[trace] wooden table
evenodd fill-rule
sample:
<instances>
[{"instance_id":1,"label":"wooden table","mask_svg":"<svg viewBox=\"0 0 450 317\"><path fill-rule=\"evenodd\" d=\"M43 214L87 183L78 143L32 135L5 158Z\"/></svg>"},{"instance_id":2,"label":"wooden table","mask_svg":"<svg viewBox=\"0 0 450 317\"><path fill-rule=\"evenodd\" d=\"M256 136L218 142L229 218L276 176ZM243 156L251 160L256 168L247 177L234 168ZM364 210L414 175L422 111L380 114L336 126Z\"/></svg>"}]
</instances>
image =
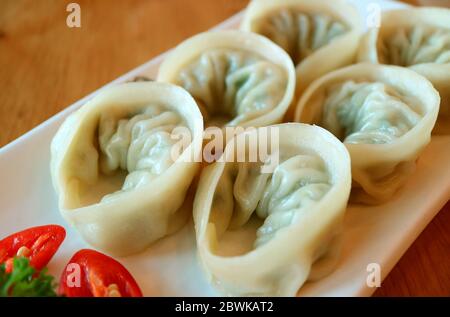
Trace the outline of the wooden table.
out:
<instances>
[{"instance_id":1,"label":"wooden table","mask_svg":"<svg viewBox=\"0 0 450 317\"><path fill-rule=\"evenodd\" d=\"M246 6L249 0L150 0L92 1L82 0L72 1L50 0L0 0L0 103L0 146L3 146L89 93L196 33L204 31L237 12ZM450 204L446 205L406 253L375 294L378 296L431 295L450 295ZM66 23L66 5L70 2L77 2L81 7L81 28L67 28Z\"/></svg>"}]
</instances>

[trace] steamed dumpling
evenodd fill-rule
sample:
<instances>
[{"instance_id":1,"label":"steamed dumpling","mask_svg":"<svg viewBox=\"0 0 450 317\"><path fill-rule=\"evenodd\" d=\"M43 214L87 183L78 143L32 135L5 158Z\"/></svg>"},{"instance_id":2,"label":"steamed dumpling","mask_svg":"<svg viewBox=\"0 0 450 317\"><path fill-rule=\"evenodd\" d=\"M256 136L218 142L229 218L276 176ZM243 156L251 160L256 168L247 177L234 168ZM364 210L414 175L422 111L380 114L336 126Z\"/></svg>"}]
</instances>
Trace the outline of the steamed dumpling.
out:
<instances>
[{"instance_id":1,"label":"steamed dumpling","mask_svg":"<svg viewBox=\"0 0 450 317\"><path fill-rule=\"evenodd\" d=\"M314 0L253 0L247 10L241 28L246 31L250 31L266 36L287 51L297 67L297 87L300 93L315 79L330 71L352 63L357 50L359 37L362 32L360 19L355 9L344 1Z\"/></svg>"},{"instance_id":2,"label":"steamed dumpling","mask_svg":"<svg viewBox=\"0 0 450 317\"><path fill-rule=\"evenodd\" d=\"M186 89L196 98L206 117L206 121L210 124L234 126L243 124L274 109L283 98L287 80L286 73L278 66L266 61L255 54L247 52L238 52L228 49L214 49L202 54L198 59L180 71L178 84Z\"/></svg>"},{"instance_id":3,"label":"steamed dumpling","mask_svg":"<svg viewBox=\"0 0 450 317\"><path fill-rule=\"evenodd\" d=\"M296 65L300 63L319 49L327 45L337 38L341 36L349 31L346 25L330 16L323 14L315 14L309 15L302 12L296 12L292 10L285 9L268 18L270 22L261 26L260 33L277 43L288 52Z\"/></svg>"},{"instance_id":4,"label":"steamed dumpling","mask_svg":"<svg viewBox=\"0 0 450 317\"><path fill-rule=\"evenodd\" d=\"M269 41L257 35L237 31L206 32L189 39L177 47L173 53L162 63L158 76L158 80L173 83L183 87L195 98L201 110L207 126L262 126L279 122L290 105L293 98L295 83L294 67L286 53L281 49Z\"/></svg>"},{"instance_id":5,"label":"steamed dumpling","mask_svg":"<svg viewBox=\"0 0 450 317\"><path fill-rule=\"evenodd\" d=\"M350 80L330 88L328 96L324 104L324 113L320 125L348 144L383 144L392 142L412 129L421 119L420 113L418 113L408 104L408 100L393 88L381 82L357 82ZM410 100L409 103L414 103L414 100Z\"/></svg>"},{"instance_id":6,"label":"steamed dumpling","mask_svg":"<svg viewBox=\"0 0 450 317\"><path fill-rule=\"evenodd\" d=\"M80 233L87 242L98 248L117 255L125 255L140 251L156 240L175 231L183 225L188 215L188 203L185 199L189 186L199 167L195 156L200 155L203 129L202 117L194 101L187 92L176 86L158 83L128 83L109 88L98 95L66 119L54 138L51 146L52 154L51 169L54 185L59 195L59 206L62 214ZM184 147L179 144L180 131L189 132L191 139L190 144Z\"/></svg>"},{"instance_id":7,"label":"steamed dumpling","mask_svg":"<svg viewBox=\"0 0 450 317\"><path fill-rule=\"evenodd\" d=\"M236 154L233 142L228 143L222 159L203 170L194 203L194 219L200 260L210 282L224 294L234 296L295 296L299 288L308 280L320 278L331 271L338 256L341 226L351 186L350 159L345 147L327 131L318 127L292 123L251 130L239 135L233 141L239 145L239 140L256 136L260 140L264 138L263 129L277 129L279 138L271 141L267 160L252 162L233 159ZM279 162L271 169L262 169L272 164L275 155ZM259 151L246 143L246 151Z\"/></svg>"},{"instance_id":8,"label":"steamed dumpling","mask_svg":"<svg viewBox=\"0 0 450 317\"><path fill-rule=\"evenodd\" d=\"M409 68L428 78L439 92L441 97L441 103L438 123L434 132L450 134L450 9L438 8L412 8L410 9L396 10L384 12L380 28L371 29L363 39L358 55L358 60L367 62L396 65Z\"/></svg>"},{"instance_id":9,"label":"steamed dumpling","mask_svg":"<svg viewBox=\"0 0 450 317\"><path fill-rule=\"evenodd\" d=\"M378 42L378 50L380 62L384 64L389 64L407 67L419 64L431 63L442 64L450 63L450 27L448 30L419 26L415 25L408 28L401 28L392 33L388 38L383 39Z\"/></svg>"},{"instance_id":10,"label":"steamed dumpling","mask_svg":"<svg viewBox=\"0 0 450 317\"><path fill-rule=\"evenodd\" d=\"M258 201L256 212L257 216L264 220L263 225L257 230L255 244L255 248L268 242L275 237L277 232L282 228L290 225L293 221L297 213L308 208L312 208L329 190L331 186L330 179L323 161L319 156L312 154L299 154L289 158L276 167L270 179L268 178L263 184L264 190L260 193L260 197L255 197ZM235 193L243 189L235 185Z\"/></svg>"},{"instance_id":11,"label":"steamed dumpling","mask_svg":"<svg viewBox=\"0 0 450 317\"><path fill-rule=\"evenodd\" d=\"M111 175L120 170L128 172L121 190L103 197L102 201L113 198L119 193L146 185L166 171L174 162L171 151L177 142L172 136L176 128L187 126L180 115L157 104L149 104L146 108L134 114L129 114L124 117L113 112L100 114L98 138L100 153L100 172L106 175Z\"/></svg>"},{"instance_id":12,"label":"steamed dumpling","mask_svg":"<svg viewBox=\"0 0 450 317\"><path fill-rule=\"evenodd\" d=\"M355 201L369 203L380 203L390 199L405 182L414 169L415 162L421 151L430 142L430 135L436 121L440 99L438 93L426 79L409 70L398 67L360 64L330 73L313 83L307 90L297 106L295 120L301 122L318 124L331 132L343 142L349 150L352 160L353 191L352 195Z\"/></svg>"}]
</instances>

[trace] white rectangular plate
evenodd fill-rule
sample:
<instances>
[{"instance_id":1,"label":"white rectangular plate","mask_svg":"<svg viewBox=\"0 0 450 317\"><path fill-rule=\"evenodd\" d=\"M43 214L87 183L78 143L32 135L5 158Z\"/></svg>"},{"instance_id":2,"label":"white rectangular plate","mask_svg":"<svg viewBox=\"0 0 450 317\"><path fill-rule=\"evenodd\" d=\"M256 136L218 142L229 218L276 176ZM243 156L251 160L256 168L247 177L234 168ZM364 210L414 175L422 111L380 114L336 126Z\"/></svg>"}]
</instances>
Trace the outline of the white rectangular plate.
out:
<instances>
[{"instance_id":1,"label":"white rectangular plate","mask_svg":"<svg viewBox=\"0 0 450 317\"><path fill-rule=\"evenodd\" d=\"M302 296L369 296L375 289L366 287L367 269L368 263L378 263L381 267L381 274L383 279L425 227L450 198L450 136L434 138L419 160L417 170L406 186L390 203L376 207L349 207L345 220L344 245L342 256L335 271L327 277L315 283L307 283L298 294ZM97 91L68 108L10 144L0 149L0 238L14 232L33 226L54 223L64 225L67 230L67 238L49 266L49 272L59 277L63 268L73 253L82 248L89 247L80 238L74 230L65 223L58 212L57 201L51 182L49 168L51 139L64 119L99 91ZM192 221L176 234L158 241L146 251L137 255L119 259L135 277L146 296L211 296L218 295L208 284L203 275L197 262L195 240ZM139 75L155 78L159 65L163 58L163 54L110 84L128 81ZM237 28L242 17L242 12L220 25L216 29ZM398 3L383 1L377 1L383 9L404 6ZM364 15L370 1L353 0Z\"/></svg>"}]
</instances>

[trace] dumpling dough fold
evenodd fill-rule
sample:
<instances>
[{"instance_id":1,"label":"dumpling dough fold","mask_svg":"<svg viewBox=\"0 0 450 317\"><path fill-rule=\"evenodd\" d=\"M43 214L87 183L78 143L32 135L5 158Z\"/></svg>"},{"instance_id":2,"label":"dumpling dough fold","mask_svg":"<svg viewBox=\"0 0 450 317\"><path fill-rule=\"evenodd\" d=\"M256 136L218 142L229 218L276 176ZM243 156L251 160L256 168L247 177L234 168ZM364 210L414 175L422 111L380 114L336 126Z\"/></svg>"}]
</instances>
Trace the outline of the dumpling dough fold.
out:
<instances>
[{"instance_id":1,"label":"dumpling dough fold","mask_svg":"<svg viewBox=\"0 0 450 317\"><path fill-rule=\"evenodd\" d=\"M242 30L254 32L269 38L288 52L296 66L297 80L297 96L301 94L312 81L331 71L353 63L355 59L360 37L363 31L362 22L357 10L345 1L341 0L253 0L247 8L241 27ZM291 120L293 115L292 111L287 115L287 119Z\"/></svg>"},{"instance_id":2,"label":"dumpling dough fold","mask_svg":"<svg viewBox=\"0 0 450 317\"><path fill-rule=\"evenodd\" d=\"M59 196L59 207L62 215L81 235L88 243L111 254L122 256L141 251L154 241L179 229L187 219L192 201L185 199L192 181L199 168L199 160L197 156L201 155L203 124L202 116L193 98L184 89L168 84L152 82L148 83L128 83L114 86L101 92L66 119L51 142L51 172L54 186ZM183 134L188 138L184 145L179 142Z\"/></svg>"},{"instance_id":3,"label":"dumpling dough fold","mask_svg":"<svg viewBox=\"0 0 450 317\"><path fill-rule=\"evenodd\" d=\"M350 157L344 145L330 133L320 127L294 123L269 126L269 129L277 129L279 138L269 141L268 159L264 161L249 162L249 160L236 160L236 145L246 138L262 140L267 134L262 133L264 128L254 129L240 134L227 144L222 159L205 168L202 172L194 203L194 220L200 261L210 283L225 295L238 296L295 296L298 290L306 281L320 278L332 271L339 253L341 227L351 186ZM272 169L263 170L275 156L279 156L279 164ZM260 150L245 143L247 152Z\"/></svg>"},{"instance_id":4,"label":"dumpling dough fold","mask_svg":"<svg viewBox=\"0 0 450 317\"><path fill-rule=\"evenodd\" d=\"M427 79L408 69L395 66L385 66L369 64L359 64L335 71L317 80L307 89L297 105L294 121L317 124L327 129L345 143L351 155L353 184L352 201L373 204L382 203L390 199L405 182L414 170L416 161L424 147L430 142L431 133L438 115L440 98L438 93Z\"/></svg>"},{"instance_id":5,"label":"dumpling dough fold","mask_svg":"<svg viewBox=\"0 0 450 317\"><path fill-rule=\"evenodd\" d=\"M186 89L196 100L203 114L206 126L216 126L220 128L227 126L256 127L279 123L291 104L293 99L295 87L295 70L292 62L287 54L279 47L265 38L256 34L234 30L226 31L207 32L195 36L180 44L164 61L160 68L158 75L158 80L179 85Z\"/></svg>"},{"instance_id":6,"label":"dumpling dough fold","mask_svg":"<svg viewBox=\"0 0 450 317\"><path fill-rule=\"evenodd\" d=\"M450 9L442 8L411 8L406 9L387 11L382 13L380 28L371 28L362 39L358 54L358 61L394 65L408 68L426 77L440 93L441 101L439 116L433 133L440 134L450 134Z\"/></svg>"}]
</instances>

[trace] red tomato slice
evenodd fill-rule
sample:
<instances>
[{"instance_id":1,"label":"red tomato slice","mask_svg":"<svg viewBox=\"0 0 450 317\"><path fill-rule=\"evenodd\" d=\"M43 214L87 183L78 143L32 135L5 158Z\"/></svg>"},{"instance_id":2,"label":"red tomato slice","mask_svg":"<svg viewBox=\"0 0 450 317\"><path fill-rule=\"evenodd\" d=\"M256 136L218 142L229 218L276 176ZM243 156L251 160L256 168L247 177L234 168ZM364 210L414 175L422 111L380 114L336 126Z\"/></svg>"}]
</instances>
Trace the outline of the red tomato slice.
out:
<instances>
[{"instance_id":1,"label":"red tomato slice","mask_svg":"<svg viewBox=\"0 0 450 317\"><path fill-rule=\"evenodd\" d=\"M64 228L58 225L46 225L31 228L18 232L7 237L0 241L0 264L7 262L7 271L11 270L11 259L16 256L24 256L29 258L31 266L38 270L40 270L46 266L56 252L66 236L66 232Z\"/></svg>"},{"instance_id":2,"label":"red tomato slice","mask_svg":"<svg viewBox=\"0 0 450 317\"><path fill-rule=\"evenodd\" d=\"M142 297L142 293L138 285L133 277L124 266L112 258L99 252L88 249L84 249L77 252L72 258L66 266L61 277L59 287L59 294L71 297Z\"/></svg>"}]
</instances>

